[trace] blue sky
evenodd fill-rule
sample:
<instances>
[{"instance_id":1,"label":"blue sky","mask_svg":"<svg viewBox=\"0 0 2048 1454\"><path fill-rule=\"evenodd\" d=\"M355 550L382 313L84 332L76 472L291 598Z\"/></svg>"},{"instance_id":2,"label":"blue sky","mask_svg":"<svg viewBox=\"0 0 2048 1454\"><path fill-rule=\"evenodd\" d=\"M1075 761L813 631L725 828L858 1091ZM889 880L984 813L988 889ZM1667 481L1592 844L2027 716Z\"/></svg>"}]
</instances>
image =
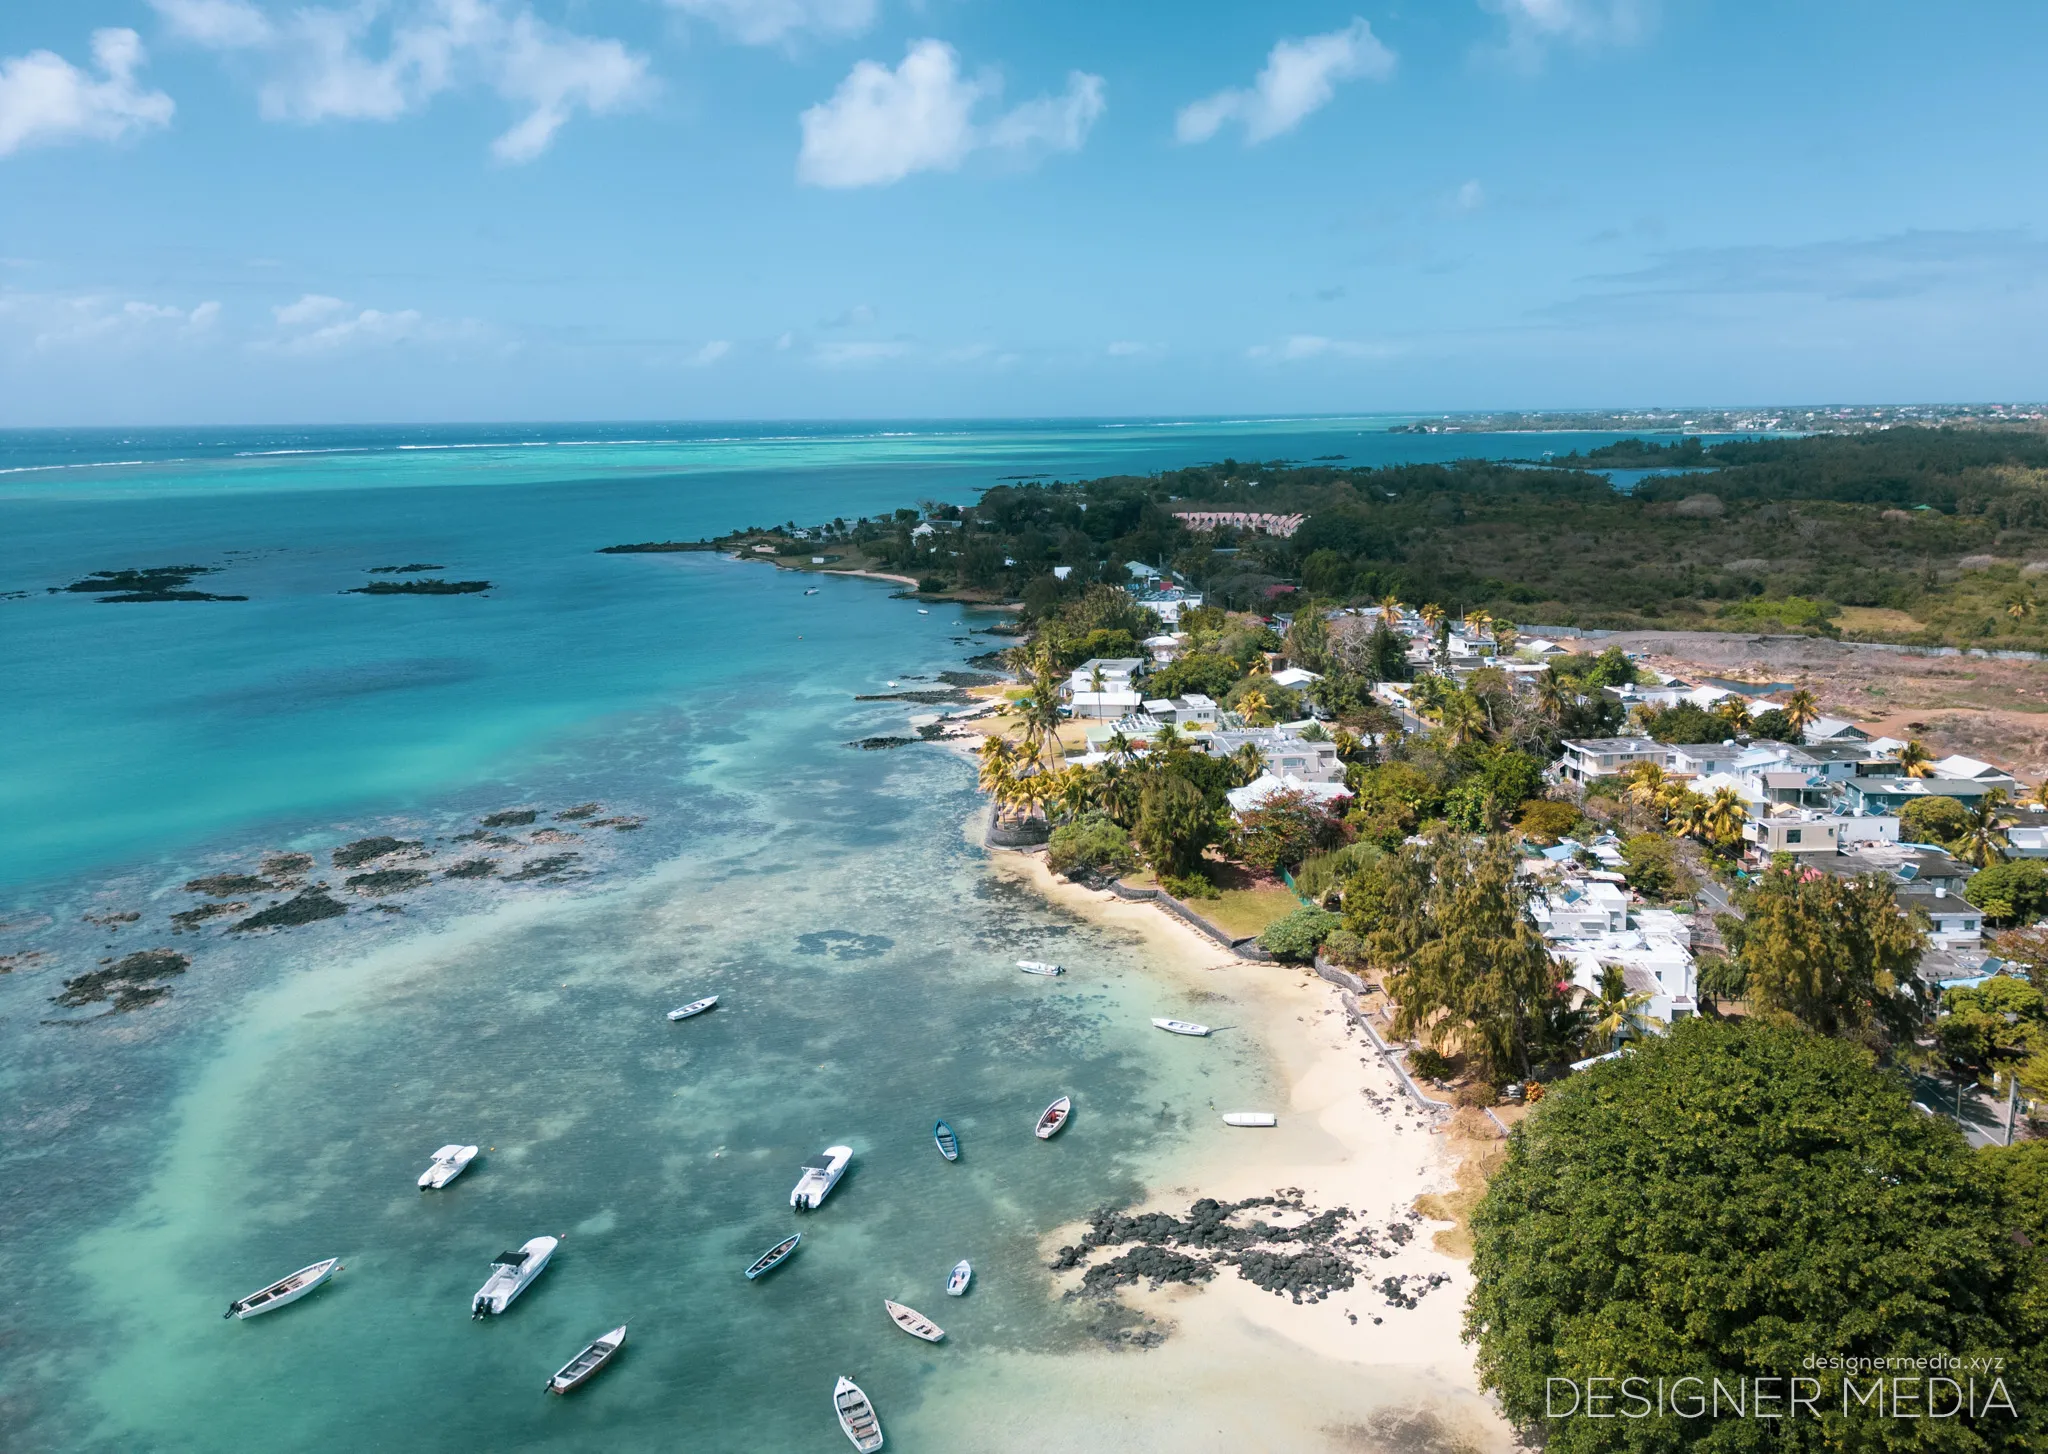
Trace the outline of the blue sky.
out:
<instances>
[{"instance_id":1,"label":"blue sky","mask_svg":"<svg viewBox=\"0 0 2048 1454\"><path fill-rule=\"evenodd\" d=\"M1403 5L811 0L11 0L0 11L0 425L361 420L1096 415L2048 398L2047 5L1836 0L1409 0Z\"/></svg>"}]
</instances>

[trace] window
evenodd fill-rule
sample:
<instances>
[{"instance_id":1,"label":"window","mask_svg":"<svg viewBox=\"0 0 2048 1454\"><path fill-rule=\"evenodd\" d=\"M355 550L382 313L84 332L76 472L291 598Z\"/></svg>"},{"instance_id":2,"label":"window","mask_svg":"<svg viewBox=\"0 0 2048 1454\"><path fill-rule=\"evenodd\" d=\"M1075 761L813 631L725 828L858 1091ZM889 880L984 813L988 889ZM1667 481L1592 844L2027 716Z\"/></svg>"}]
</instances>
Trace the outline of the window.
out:
<instances>
[{"instance_id":1,"label":"window","mask_svg":"<svg viewBox=\"0 0 2048 1454\"><path fill-rule=\"evenodd\" d=\"M1802 838L1802 830L1798 829L1790 829L1785 832L1785 837L1784 841L1789 845L1801 842Z\"/></svg>"}]
</instances>

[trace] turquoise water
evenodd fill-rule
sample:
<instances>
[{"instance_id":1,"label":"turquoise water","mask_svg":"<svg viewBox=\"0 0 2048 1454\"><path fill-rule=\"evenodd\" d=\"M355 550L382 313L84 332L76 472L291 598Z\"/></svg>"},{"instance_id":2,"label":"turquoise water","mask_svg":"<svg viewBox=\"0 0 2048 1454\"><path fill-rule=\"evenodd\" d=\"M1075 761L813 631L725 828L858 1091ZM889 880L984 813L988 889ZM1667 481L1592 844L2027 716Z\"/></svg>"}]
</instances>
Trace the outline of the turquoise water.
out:
<instances>
[{"instance_id":1,"label":"turquoise water","mask_svg":"<svg viewBox=\"0 0 2048 1454\"><path fill-rule=\"evenodd\" d=\"M0 1443L9 1449L832 1449L831 1380L859 1376L901 1449L1030 1448L1028 1412L1107 1331L1101 1309L1049 1300L1038 1239L1212 1144L1217 1107L1269 1100L1275 1068L1247 1036L1188 1042L1149 1029L1157 1013L1229 1023L1229 990L1205 1005L1158 975L1132 937L1081 925L993 876L961 827L977 805L968 764L933 745L864 753L851 740L906 730L918 706L853 697L921 685L989 645L989 615L893 600L886 584L803 578L703 555L600 557L601 544L876 511L922 496L962 499L1008 473L1081 475L1226 456L1529 454L1530 439L1377 435L1360 420L1299 423L828 430L529 447L471 432L0 436L0 589L0 664L6 667L0 1068ZM178 930L195 873L242 872L277 849L309 852L348 913L272 934L229 934L234 915ZM53 1007L59 985L103 960L158 947L190 956L165 1001L125 1015ZM222 564L199 584L247 602L113 606L44 590L94 570L178 562ZM857 1160L789 1267L753 1286L738 1271L793 1224L786 1198L802 1158L843 1140ZM466 1305L495 1252L544 1231L565 1237L555 1263L506 1318L473 1326ZM348 889L330 850L369 833L417 841L429 881L379 899ZM371 566L416 561L497 583L490 596L407 600L340 595ZM218 1317L227 1299L330 1254L348 1269L301 1304L245 1324ZM632 1332L620 1363L572 1400L547 1399L541 1382L585 1340L623 1320ZM433 1148L454 1139L489 1149L446 1194L412 1186ZM949 1328L936 1350L886 1326L881 1297L910 1301ZM1077 1097L1074 1126L1051 1144L1030 1136L1035 1113L1059 1092ZM1100 1371L1061 1416L1086 1421L1123 1397ZM485 813L524 806L538 815L488 844L465 838ZM963 1161L942 1163L927 1135L938 1114L962 1132ZM1017 974L1019 954L1063 959L1077 972L1054 983ZM944 1273L962 1255L979 1269L968 1299L943 1297ZM438 877L481 851L505 863L491 879ZM706 992L721 1008L680 1026L661 1012ZM515 882L516 866L555 857L559 874ZM954 1401L972 1391L981 1418L967 1439Z\"/></svg>"}]
</instances>

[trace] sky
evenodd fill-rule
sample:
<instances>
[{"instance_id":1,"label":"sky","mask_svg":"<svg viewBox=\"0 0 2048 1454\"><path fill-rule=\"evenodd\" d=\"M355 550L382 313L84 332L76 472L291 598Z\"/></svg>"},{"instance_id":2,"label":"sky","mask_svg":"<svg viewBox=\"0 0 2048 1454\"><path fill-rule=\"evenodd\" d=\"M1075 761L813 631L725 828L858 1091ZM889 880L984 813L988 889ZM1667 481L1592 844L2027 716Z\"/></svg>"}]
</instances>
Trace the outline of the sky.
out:
<instances>
[{"instance_id":1,"label":"sky","mask_svg":"<svg viewBox=\"0 0 2048 1454\"><path fill-rule=\"evenodd\" d=\"M982 0L6 0L0 7L0 427L469 420L899 418L1357 412L2048 399L2048 8L2033 0L1932 7L1919 0L1407 0L1400 5Z\"/></svg>"}]
</instances>

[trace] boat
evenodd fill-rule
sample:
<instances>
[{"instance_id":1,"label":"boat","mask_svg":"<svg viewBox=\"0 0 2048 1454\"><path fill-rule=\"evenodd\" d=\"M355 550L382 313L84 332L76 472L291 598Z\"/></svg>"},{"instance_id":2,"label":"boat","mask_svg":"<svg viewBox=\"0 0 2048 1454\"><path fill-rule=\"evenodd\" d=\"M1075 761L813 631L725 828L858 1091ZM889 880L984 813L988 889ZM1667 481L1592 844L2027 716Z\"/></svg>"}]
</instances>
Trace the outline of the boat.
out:
<instances>
[{"instance_id":1,"label":"boat","mask_svg":"<svg viewBox=\"0 0 2048 1454\"><path fill-rule=\"evenodd\" d=\"M802 1176L790 1194L790 1205L798 1210L816 1210L841 1178L850 1163L851 1147L841 1145L826 1148L825 1152L804 1162Z\"/></svg>"},{"instance_id":2,"label":"boat","mask_svg":"<svg viewBox=\"0 0 2048 1454\"><path fill-rule=\"evenodd\" d=\"M1038 1120L1035 1133L1039 1139L1049 1139L1064 1127L1071 1115L1072 1102L1070 1097L1062 1096L1047 1107Z\"/></svg>"},{"instance_id":3,"label":"boat","mask_svg":"<svg viewBox=\"0 0 2048 1454\"><path fill-rule=\"evenodd\" d=\"M944 1331L919 1312L905 1305L886 1299L884 1304L891 1321L908 1334L928 1342L937 1343L945 1337Z\"/></svg>"},{"instance_id":4,"label":"boat","mask_svg":"<svg viewBox=\"0 0 2048 1454\"><path fill-rule=\"evenodd\" d=\"M849 1378L842 1376L837 1380L834 1392L835 1411L842 1429L860 1454L870 1454L883 1448L884 1438L877 1414L864 1392Z\"/></svg>"},{"instance_id":5,"label":"boat","mask_svg":"<svg viewBox=\"0 0 2048 1454\"><path fill-rule=\"evenodd\" d=\"M1225 1124L1237 1127L1272 1127L1277 1125L1277 1115L1269 1112L1233 1112L1224 1114L1222 1118Z\"/></svg>"},{"instance_id":6,"label":"boat","mask_svg":"<svg viewBox=\"0 0 2048 1454\"><path fill-rule=\"evenodd\" d=\"M802 593L806 596L811 596L819 593L819 588L808 588Z\"/></svg>"},{"instance_id":7,"label":"boat","mask_svg":"<svg viewBox=\"0 0 2048 1454\"><path fill-rule=\"evenodd\" d=\"M917 608L917 614L929 615L930 613L928 608Z\"/></svg>"},{"instance_id":8,"label":"boat","mask_svg":"<svg viewBox=\"0 0 2048 1454\"><path fill-rule=\"evenodd\" d=\"M223 1318L245 1319L273 1311L301 1298L326 1282L341 1266L338 1258L330 1258L303 1268L251 1295L231 1302Z\"/></svg>"},{"instance_id":9,"label":"boat","mask_svg":"<svg viewBox=\"0 0 2048 1454\"><path fill-rule=\"evenodd\" d=\"M963 1258L952 1270L947 1282L945 1292L950 1296L961 1296L967 1291L972 1275L971 1263Z\"/></svg>"},{"instance_id":10,"label":"boat","mask_svg":"<svg viewBox=\"0 0 2048 1454\"><path fill-rule=\"evenodd\" d=\"M714 1007L718 1001L718 996L713 995L689 1003L667 1013L667 1019L671 1021L681 1021L703 1013Z\"/></svg>"},{"instance_id":11,"label":"boat","mask_svg":"<svg viewBox=\"0 0 2048 1454\"><path fill-rule=\"evenodd\" d=\"M559 1395L566 1394L589 1380L615 1356L626 1339L626 1325L621 1325L594 1340L552 1376L547 1385L547 1391Z\"/></svg>"},{"instance_id":12,"label":"boat","mask_svg":"<svg viewBox=\"0 0 2048 1454\"><path fill-rule=\"evenodd\" d=\"M950 1162L957 1161L959 1157L959 1144L957 1136L945 1120L941 1119L934 1122L933 1136L938 1149L943 1158Z\"/></svg>"},{"instance_id":13,"label":"boat","mask_svg":"<svg viewBox=\"0 0 2048 1454\"><path fill-rule=\"evenodd\" d=\"M1056 963L1025 959L1021 959L1016 962L1018 968L1027 973L1049 977L1058 976L1064 973L1063 967Z\"/></svg>"},{"instance_id":14,"label":"boat","mask_svg":"<svg viewBox=\"0 0 2048 1454\"><path fill-rule=\"evenodd\" d=\"M491 1275L472 1300L472 1317L478 1319L504 1313L512 1302L534 1281L545 1267L558 1245L557 1237L543 1235L530 1239L516 1251L502 1252L494 1258Z\"/></svg>"},{"instance_id":15,"label":"boat","mask_svg":"<svg viewBox=\"0 0 2048 1454\"><path fill-rule=\"evenodd\" d=\"M1154 1018L1150 1021L1155 1027L1179 1035L1198 1037L1207 1037L1211 1032L1211 1027L1191 1022L1168 1018Z\"/></svg>"},{"instance_id":16,"label":"boat","mask_svg":"<svg viewBox=\"0 0 2048 1454\"><path fill-rule=\"evenodd\" d=\"M417 1184L422 1189L443 1189L463 1172L478 1153L479 1148L473 1144L467 1146L451 1144L442 1147L435 1154L432 1164L419 1176Z\"/></svg>"},{"instance_id":17,"label":"boat","mask_svg":"<svg viewBox=\"0 0 2048 1454\"><path fill-rule=\"evenodd\" d=\"M745 1277L751 1281L779 1266L797 1250L801 1238L800 1234L793 1234L769 1249L745 1269Z\"/></svg>"}]
</instances>

